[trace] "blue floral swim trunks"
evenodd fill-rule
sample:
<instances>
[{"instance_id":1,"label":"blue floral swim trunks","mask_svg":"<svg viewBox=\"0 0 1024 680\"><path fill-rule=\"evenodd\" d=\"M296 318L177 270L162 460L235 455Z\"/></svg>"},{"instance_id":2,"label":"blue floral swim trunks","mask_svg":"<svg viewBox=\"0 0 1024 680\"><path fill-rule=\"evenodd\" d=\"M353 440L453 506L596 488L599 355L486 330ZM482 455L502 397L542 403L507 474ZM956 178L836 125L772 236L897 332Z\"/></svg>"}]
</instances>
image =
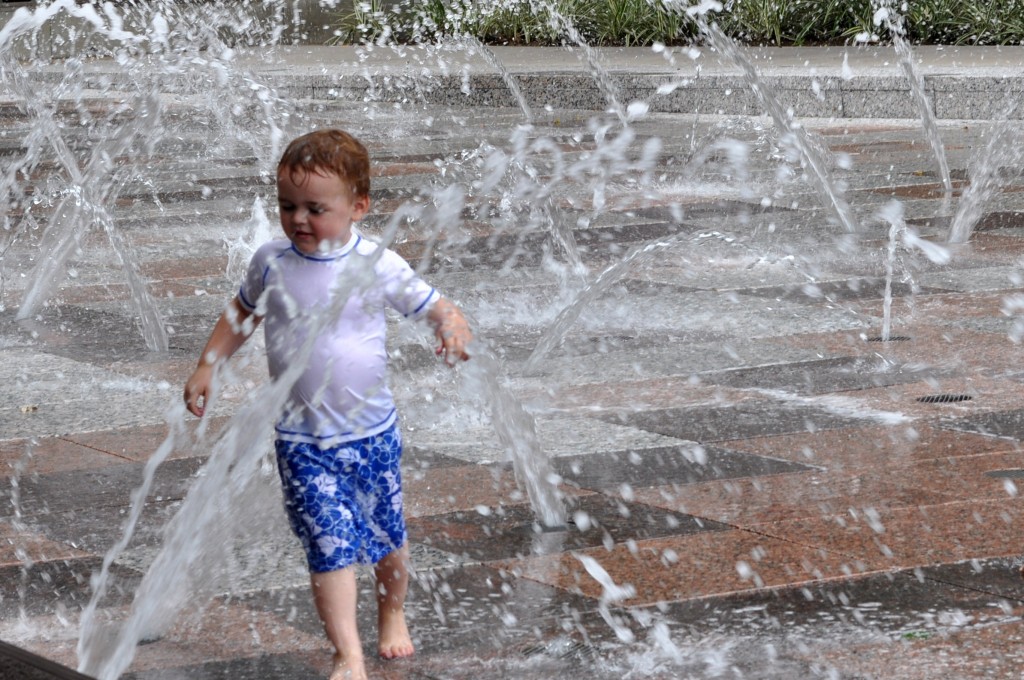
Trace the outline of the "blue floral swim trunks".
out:
<instances>
[{"instance_id":1,"label":"blue floral swim trunks","mask_svg":"<svg viewBox=\"0 0 1024 680\"><path fill-rule=\"evenodd\" d=\"M405 544L406 538L400 468L402 445L397 424L382 433L322 450L316 444L276 441L277 460L284 491L284 504L292 529L299 538L307 555L310 572L319 573L337 570L355 564L373 564Z\"/></svg>"}]
</instances>

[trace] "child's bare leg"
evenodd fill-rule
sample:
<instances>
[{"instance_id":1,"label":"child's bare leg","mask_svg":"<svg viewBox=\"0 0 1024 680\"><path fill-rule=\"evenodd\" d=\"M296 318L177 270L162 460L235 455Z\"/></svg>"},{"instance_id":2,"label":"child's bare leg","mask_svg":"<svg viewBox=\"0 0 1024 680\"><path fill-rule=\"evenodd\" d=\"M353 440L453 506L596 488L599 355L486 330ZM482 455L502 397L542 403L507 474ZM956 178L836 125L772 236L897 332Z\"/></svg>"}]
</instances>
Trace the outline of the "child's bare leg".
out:
<instances>
[{"instance_id":1,"label":"child's bare leg","mask_svg":"<svg viewBox=\"0 0 1024 680\"><path fill-rule=\"evenodd\" d=\"M353 566L335 571L311 574L311 582L315 606L322 621L328 638L335 648L334 665L331 680L363 680L367 678L361 644L358 633L356 613L357 591L355 573Z\"/></svg>"},{"instance_id":2,"label":"child's bare leg","mask_svg":"<svg viewBox=\"0 0 1024 680\"><path fill-rule=\"evenodd\" d=\"M415 651L405 620L404 604L408 588L409 574L409 558L407 546L403 545L400 549L393 551L379 561L374 568L377 581L378 625L378 647L380 656L389 659L411 656Z\"/></svg>"}]
</instances>

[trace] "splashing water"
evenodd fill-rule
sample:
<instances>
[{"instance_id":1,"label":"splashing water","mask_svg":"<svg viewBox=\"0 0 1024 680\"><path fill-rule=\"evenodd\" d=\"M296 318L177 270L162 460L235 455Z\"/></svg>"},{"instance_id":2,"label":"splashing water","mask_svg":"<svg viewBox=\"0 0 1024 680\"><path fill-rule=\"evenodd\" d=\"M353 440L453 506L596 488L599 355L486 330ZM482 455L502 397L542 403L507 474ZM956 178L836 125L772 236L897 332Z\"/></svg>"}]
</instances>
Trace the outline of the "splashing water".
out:
<instances>
[{"instance_id":1,"label":"splashing water","mask_svg":"<svg viewBox=\"0 0 1024 680\"><path fill-rule=\"evenodd\" d=\"M629 119L627 108L621 102L622 97L617 85L601 62L599 55L587 42L571 20L558 10L556 3L549 0L530 0L530 4L535 14L546 13L553 27L558 33L567 37L581 52L595 82L608 103L610 111L614 113L623 124L627 123Z\"/></svg>"},{"instance_id":2,"label":"splashing water","mask_svg":"<svg viewBox=\"0 0 1024 680\"><path fill-rule=\"evenodd\" d=\"M827 154L810 136L806 129L793 121L773 94L762 81L755 68L739 46L721 31L717 25L708 23L702 15L696 15L695 19L700 30L709 40L713 46L740 68L747 83L784 138L794 146L807 170L806 176L825 206L830 209L839 223L851 234L860 231L852 210L831 175Z\"/></svg>"},{"instance_id":3,"label":"splashing water","mask_svg":"<svg viewBox=\"0 0 1024 680\"><path fill-rule=\"evenodd\" d=\"M274 231L268 218L262 198L258 197L253 202L249 220L243 226L243 235L233 241L226 241L228 252L227 266L225 273L227 279L233 282L243 280L249 261L260 245L271 239Z\"/></svg>"},{"instance_id":4,"label":"splashing water","mask_svg":"<svg viewBox=\"0 0 1024 680\"><path fill-rule=\"evenodd\" d=\"M635 596L636 592L635 588L629 584L621 586L615 583L613 579L597 560L587 555L577 555L576 558L581 562L588 574L598 582L602 588L599 607L600 614L614 631L619 639L624 642L631 642L635 639L632 631L610 611L609 605L615 604Z\"/></svg>"},{"instance_id":5,"label":"splashing water","mask_svg":"<svg viewBox=\"0 0 1024 680\"><path fill-rule=\"evenodd\" d=\"M670 237L650 242L634 247L620 260L607 268L578 294L575 299L560 312L554 322L548 327L523 366L524 375L535 374L540 365L551 352L563 343L569 331L585 310L631 271L634 266L653 261L665 252L684 244L698 243L707 240L721 240L727 243L733 243L733 238L717 232L702 233L695 235L683 232Z\"/></svg>"},{"instance_id":6,"label":"splashing water","mask_svg":"<svg viewBox=\"0 0 1024 680\"><path fill-rule=\"evenodd\" d=\"M24 452L13 465L13 473L10 479L10 501L13 511L11 526L17 536L25 535L27 527L24 522L21 498L21 484L28 466L32 459L37 442L33 440L26 445ZM14 543L14 553L21 565L17 589L18 599L18 626L23 629L28 629L28 615L25 602L28 588L29 571L34 563L24 546L15 538Z\"/></svg>"},{"instance_id":7,"label":"splashing water","mask_svg":"<svg viewBox=\"0 0 1024 680\"><path fill-rule=\"evenodd\" d=\"M947 264L951 258L951 252L946 248L922 238L905 222L903 203L893 200L879 211L879 217L890 224L888 243L887 247L885 287L883 306L883 324L881 338L884 343L890 340L891 326L891 311L893 299L892 286L899 245L902 245L908 252L919 251L931 262L941 265Z\"/></svg>"},{"instance_id":8,"label":"splashing water","mask_svg":"<svg viewBox=\"0 0 1024 680\"><path fill-rule=\"evenodd\" d=\"M1001 189L1007 178L1004 174L1008 168L1018 168L1024 156L1019 121L1012 119L1013 111L1017 108L1014 102L1003 119L992 130L984 152L969 169L970 184L961 197L950 227L948 241L955 244L966 243L969 239L986 206Z\"/></svg>"},{"instance_id":9,"label":"splashing water","mask_svg":"<svg viewBox=\"0 0 1024 680\"><path fill-rule=\"evenodd\" d=\"M944 208L948 208L952 198L953 189L950 171L937 121L930 100L925 91L923 76L919 73L912 49L905 36L903 18L896 14L889 0L881 0L877 5L873 20L876 26L885 25L893 35L894 47L899 58L899 62L908 80L928 140L931 146L938 166L939 176L944 188Z\"/></svg>"},{"instance_id":10,"label":"splashing water","mask_svg":"<svg viewBox=\"0 0 1024 680\"><path fill-rule=\"evenodd\" d=\"M480 54L500 75L504 83L514 98L523 114L526 123L533 123L534 116L530 107L520 88L516 79L489 47L485 45L477 38L465 33L457 38L463 43L469 46L470 50Z\"/></svg>"},{"instance_id":11,"label":"splashing water","mask_svg":"<svg viewBox=\"0 0 1024 680\"><path fill-rule=\"evenodd\" d=\"M487 351L475 351L466 369L467 377L481 386L479 390L485 395L490 409L492 423L500 441L513 463L517 479L525 486L528 496L542 526L549 529L565 527L566 511L557 485L560 479L550 466L550 462L542 449L533 418L508 389L501 385L499 365L493 354Z\"/></svg>"},{"instance_id":12,"label":"splashing water","mask_svg":"<svg viewBox=\"0 0 1024 680\"><path fill-rule=\"evenodd\" d=\"M142 130L150 126L155 130L161 130L158 99L155 95L138 100L136 104L136 118L129 124L125 124L106 141L96 146L84 172L70 159L65 166L74 185L68 194L58 206L44 236L40 251L40 260L29 276L26 292L17 315L18 320L33 317L53 291L68 260L79 247L85 231L96 221L101 225L125 274L133 305L141 324L146 346L154 351L166 351L168 345L167 334L158 309L138 271L138 267L130 245L116 227L106 207L116 201L118 191L129 178L125 169L111 173L112 160L127 153ZM58 157L66 157L64 141L58 136L50 136L54 146L60 150Z\"/></svg>"},{"instance_id":13,"label":"splashing water","mask_svg":"<svg viewBox=\"0 0 1024 680\"><path fill-rule=\"evenodd\" d=\"M882 210L881 216L890 223L885 270L885 285L883 301L883 323L881 335L882 342L890 341L893 293L892 288L899 237L906 231L906 224L903 218L903 208L901 203L894 202Z\"/></svg>"},{"instance_id":14,"label":"splashing water","mask_svg":"<svg viewBox=\"0 0 1024 680\"><path fill-rule=\"evenodd\" d=\"M0 72L33 124L25 155L9 166L0 184L0 192L19 202L38 201L39 192L20 186L50 151L60 172L54 174L62 196L48 221L35 266L29 273L16 319L36 318L62 281L70 259L81 252L83 240L93 226L101 228L124 275L130 304L148 350L167 351L168 335L163 316L144 279L134 247L117 221L115 209L120 193L130 184L146 184L146 159L172 130L163 121L164 93L194 89L197 70L205 70L219 86L218 99L208 100L210 114L233 139L250 139L255 149L266 149L268 138L252 136L260 127L235 125L234 115L246 115L246 107L233 100L236 96L263 109L269 135L269 153L263 159L264 167L276 156L282 134L274 121L274 103L268 89L231 72L232 53L215 34L225 17L206 16L209 22L194 29L181 24L170 32L165 12L181 18L168 3L124 8L124 15L108 3L101 16L93 6L62 0L30 10L21 7L0 33ZM50 103L29 80L27 68L13 57L19 40L38 39L38 31L61 16L84 20L96 36L111 43L119 64L130 77L122 82L107 81L99 87L139 90L129 105L114 108L105 118L95 119L81 91L92 84L84 77L81 60L74 59ZM102 139L92 146L90 158L81 165L74 152L67 128L55 119L54 111L67 100ZM138 33L125 29L129 22L150 28ZM19 230L26 233L33 223L27 214ZM204 48L220 56L209 57Z\"/></svg>"}]
</instances>

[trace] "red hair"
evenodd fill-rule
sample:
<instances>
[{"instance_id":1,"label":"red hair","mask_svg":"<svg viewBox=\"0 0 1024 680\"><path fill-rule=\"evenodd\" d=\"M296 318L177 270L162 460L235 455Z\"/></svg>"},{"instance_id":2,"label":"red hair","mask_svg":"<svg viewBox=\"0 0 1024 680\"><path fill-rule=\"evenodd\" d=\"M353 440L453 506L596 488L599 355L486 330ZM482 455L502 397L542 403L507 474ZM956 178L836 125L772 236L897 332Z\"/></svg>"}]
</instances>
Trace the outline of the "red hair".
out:
<instances>
[{"instance_id":1,"label":"red hair","mask_svg":"<svg viewBox=\"0 0 1024 680\"><path fill-rule=\"evenodd\" d=\"M369 153L363 144L350 134L338 129L324 129L311 132L294 139L285 150L278 164L277 171L279 175L286 170L293 175L298 172L307 173L311 172L336 174L351 189L355 196L369 198L370 190L370 168Z\"/></svg>"}]
</instances>

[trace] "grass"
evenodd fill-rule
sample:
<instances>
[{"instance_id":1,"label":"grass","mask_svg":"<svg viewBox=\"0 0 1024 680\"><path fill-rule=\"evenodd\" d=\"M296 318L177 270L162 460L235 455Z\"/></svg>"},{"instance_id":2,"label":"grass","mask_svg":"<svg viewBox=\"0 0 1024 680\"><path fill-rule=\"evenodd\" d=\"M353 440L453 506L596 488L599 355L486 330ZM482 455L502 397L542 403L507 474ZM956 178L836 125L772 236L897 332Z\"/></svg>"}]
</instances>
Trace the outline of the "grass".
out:
<instances>
[{"instance_id":1,"label":"grass","mask_svg":"<svg viewBox=\"0 0 1024 680\"><path fill-rule=\"evenodd\" d=\"M691 44L698 40L695 24L684 14L687 3L680 0L416 0L346 0L350 9L339 16L339 41L348 43L433 42L469 35L491 45L560 45L568 40L567 29L575 29L583 39L594 46L646 46L658 43L669 45ZM885 27L875 25L874 18L880 0L722 0L721 9L711 15L727 35L746 45L840 45L862 40L886 42L892 38ZM906 37L912 44L975 45L1024 45L1024 0L916 0L898 6Z\"/></svg>"}]
</instances>

